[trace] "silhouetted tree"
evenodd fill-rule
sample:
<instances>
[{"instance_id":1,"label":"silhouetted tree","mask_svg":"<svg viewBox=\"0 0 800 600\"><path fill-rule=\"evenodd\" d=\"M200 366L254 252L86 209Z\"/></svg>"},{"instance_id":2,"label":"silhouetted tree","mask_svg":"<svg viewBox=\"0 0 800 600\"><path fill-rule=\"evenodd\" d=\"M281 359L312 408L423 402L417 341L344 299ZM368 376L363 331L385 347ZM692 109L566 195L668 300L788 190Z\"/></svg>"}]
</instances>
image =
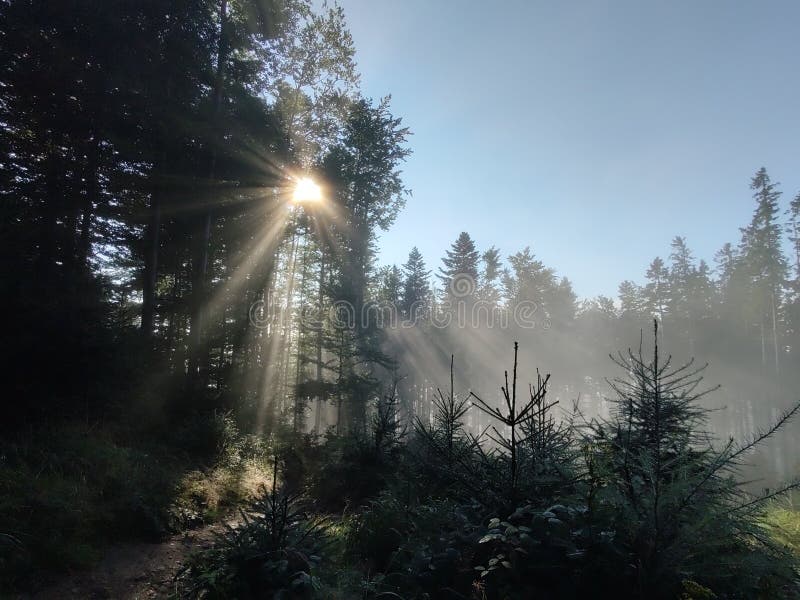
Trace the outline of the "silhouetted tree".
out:
<instances>
[{"instance_id":1,"label":"silhouetted tree","mask_svg":"<svg viewBox=\"0 0 800 600\"><path fill-rule=\"evenodd\" d=\"M412 321L424 314L424 308L428 305L430 298L430 288L429 281L430 271L426 269L424 260L417 247L413 247L408 256L407 262L403 265L404 283L401 308L404 315Z\"/></svg>"},{"instance_id":2,"label":"silhouetted tree","mask_svg":"<svg viewBox=\"0 0 800 600\"><path fill-rule=\"evenodd\" d=\"M788 271L787 261L781 247L781 226L778 220L778 203L781 193L768 175L766 169L762 167L751 180L751 188L754 192L756 206L750 225L742 229L742 239L740 245L740 252L742 263L749 280L750 287L748 296L752 318L760 334L762 366L768 363L767 354L773 354L775 372L779 372L780 357L778 324L780 306ZM772 352L768 352L768 346L772 346Z\"/></svg>"},{"instance_id":3,"label":"silhouetted tree","mask_svg":"<svg viewBox=\"0 0 800 600\"><path fill-rule=\"evenodd\" d=\"M646 306L648 313L655 315L663 322L665 314L668 309L669 291L668 284L669 272L662 259L657 256L650 264L646 273L646 277L648 281L644 289Z\"/></svg>"},{"instance_id":4,"label":"silhouetted tree","mask_svg":"<svg viewBox=\"0 0 800 600\"><path fill-rule=\"evenodd\" d=\"M401 126L401 120L390 115L388 96L375 105L363 99L352 105L343 140L330 150L324 161L324 170L331 187L334 201L344 215L345 225L341 230L338 282L334 293L336 300L347 302L356 317L352 330L341 330L336 352L343 352L341 365L344 370L339 377L340 392L349 395L349 423L355 427L366 427L365 413L368 397L376 392L379 382L371 373L373 365L389 366L391 361L381 350L383 337L381 329L375 321L363 319L368 280L373 264L373 242L376 231L388 228L403 205L407 191L402 182L399 166L411 152L404 146L410 130Z\"/></svg>"},{"instance_id":5,"label":"silhouetted tree","mask_svg":"<svg viewBox=\"0 0 800 600\"><path fill-rule=\"evenodd\" d=\"M460 298L465 299L474 296L479 276L479 260L480 254L476 248L473 240L467 232L462 232L457 239L446 252L442 260L443 265L437 275L442 284L442 298L452 300Z\"/></svg>"},{"instance_id":6,"label":"silhouetted tree","mask_svg":"<svg viewBox=\"0 0 800 600\"><path fill-rule=\"evenodd\" d=\"M481 260L483 264L483 268L480 278L480 288L479 293L480 299L494 306L498 305L501 299L501 293L499 287L502 274L502 266L499 249L494 246L492 246L481 254Z\"/></svg>"}]
</instances>

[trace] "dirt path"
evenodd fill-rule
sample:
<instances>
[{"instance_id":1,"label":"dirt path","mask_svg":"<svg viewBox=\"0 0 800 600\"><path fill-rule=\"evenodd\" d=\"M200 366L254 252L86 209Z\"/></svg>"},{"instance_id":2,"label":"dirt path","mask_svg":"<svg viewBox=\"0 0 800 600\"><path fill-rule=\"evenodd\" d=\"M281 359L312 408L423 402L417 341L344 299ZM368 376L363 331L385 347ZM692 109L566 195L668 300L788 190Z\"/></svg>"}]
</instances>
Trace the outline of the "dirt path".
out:
<instances>
[{"instance_id":1,"label":"dirt path","mask_svg":"<svg viewBox=\"0 0 800 600\"><path fill-rule=\"evenodd\" d=\"M66 600L70 599L91 600L138 600L168 597L172 590L173 578L190 552L195 549L209 547L214 539L214 533L224 529L220 523L183 533L160 543L132 543L112 547L98 565L90 571L69 575L56 584L24 598L32 600Z\"/></svg>"}]
</instances>

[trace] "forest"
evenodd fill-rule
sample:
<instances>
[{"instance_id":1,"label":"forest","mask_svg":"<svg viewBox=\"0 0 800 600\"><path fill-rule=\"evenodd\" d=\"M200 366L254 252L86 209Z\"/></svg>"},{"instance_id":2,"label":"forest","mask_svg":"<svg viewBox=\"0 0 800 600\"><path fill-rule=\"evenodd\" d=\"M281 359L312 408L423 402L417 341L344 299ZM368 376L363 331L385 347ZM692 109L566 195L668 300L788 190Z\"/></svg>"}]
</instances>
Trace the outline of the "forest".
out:
<instances>
[{"instance_id":1,"label":"forest","mask_svg":"<svg viewBox=\"0 0 800 600\"><path fill-rule=\"evenodd\" d=\"M0 360L5 374L0 433L0 598L308 598L417 599L640 598L713 599L800 598L800 511L794 491L799 485L800 190L785 189L761 164L741 176L752 214L708 262L696 257L691 240L677 234L636 280L621 281L617 296L578 297L569 278L537 258L537 224L531 223L530 245L508 251L504 238L482 248L468 230L449 241L444 256L423 256L410 232L405 263L381 264L380 239L414 198L403 171L413 156L415 124L394 113L390 91L375 99L365 95L344 8L308 0L5 1L0 3L0 306L5 317Z\"/></svg>"}]
</instances>

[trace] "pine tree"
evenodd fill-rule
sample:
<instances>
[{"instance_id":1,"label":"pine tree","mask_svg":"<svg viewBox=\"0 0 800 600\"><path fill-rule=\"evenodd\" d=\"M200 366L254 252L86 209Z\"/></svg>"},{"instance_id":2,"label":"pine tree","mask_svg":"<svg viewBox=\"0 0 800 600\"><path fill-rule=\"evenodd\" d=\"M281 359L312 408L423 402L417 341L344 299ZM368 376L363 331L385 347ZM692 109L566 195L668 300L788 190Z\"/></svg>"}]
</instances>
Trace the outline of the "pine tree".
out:
<instances>
[{"instance_id":1,"label":"pine tree","mask_svg":"<svg viewBox=\"0 0 800 600\"><path fill-rule=\"evenodd\" d=\"M794 348L799 347L797 342L800 335L800 192L792 201L788 210L789 220L787 227L790 241L794 255L794 276L789 285L791 295L787 300L785 309L787 332L792 338L790 345Z\"/></svg>"},{"instance_id":2,"label":"pine tree","mask_svg":"<svg viewBox=\"0 0 800 600\"><path fill-rule=\"evenodd\" d=\"M627 280L619 284L618 293L620 304L621 316L627 315L638 320L645 312L645 301L642 288L631 281Z\"/></svg>"},{"instance_id":3,"label":"pine tree","mask_svg":"<svg viewBox=\"0 0 800 600\"><path fill-rule=\"evenodd\" d=\"M767 174L766 169L762 167L751 180L751 188L754 192L756 207L750 225L742 230L741 255L755 284L766 289L770 293L775 294L776 303L779 299L787 274L787 261L781 249L781 228L778 218L780 192Z\"/></svg>"},{"instance_id":4,"label":"pine tree","mask_svg":"<svg viewBox=\"0 0 800 600\"><path fill-rule=\"evenodd\" d=\"M676 236L671 243L670 265L668 273L668 287L669 293L668 308L670 316L677 321L688 321L688 302L695 273L694 259L684 237Z\"/></svg>"},{"instance_id":5,"label":"pine tree","mask_svg":"<svg viewBox=\"0 0 800 600\"><path fill-rule=\"evenodd\" d=\"M570 326L575 319L577 311L577 296L573 290L571 281L566 277L562 277L546 296L546 306L547 316L552 326L563 330L566 327Z\"/></svg>"},{"instance_id":6,"label":"pine tree","mask_svg":"<svg viewBox=\"0 0 800 600\"><path fill-rule=\"evenodd\" d=\"M407 262L403 265L404 283L402 295L401 310L408 320L414 320L422 315L430 299L429 275L431 271L427 270L423 257L416 246L410 251Z\"/></svg>"},{"instance_id":7,"label":"pine tree","mask_svg":"<svg viewBox=\"0 0 800 600\"><path fill-rule=\"evenodd\" d=\"M371 319L365 323L362 317L367 297L367 286L374 263L374 241L377 230L384 230L389 227L404 204L407 191L401 177L400 165L411 152L404 144L410 132L390 113L388 96L375 105L364 99L353 104L342 141L330 150L324 160L323 168L332 193L332 200L343 214L345 225L340 230L337 282L334 293L335 300L346 302L356 316L354 329L342 331L334 350L340 357L340 372L337 377L340 398L348 397L349 403L346 426L362 429L366 427L366 409L370 395L376 393L380 383L372 374L373 366L389 367L393 361L380 350L385 332Z\"/></svg>"},{"instance_id":8,"label":"pine tree","mask_svg":"<svg viewBox=\"0 0 800 600\"><path fill-rule=\"evenodd\" d=\"M739 257L735 248L730 243L726 243L715 255L716 270L718 274L718 280L721 288L726 290L733 281Z\"/></svg>"},{"instance_id":9,"label":"pine tree","mask_svg":"<svg viewBox=\"0 0 800 600\"><path fill-rule=\"evenodd\" d=\"M645 357L641 342L638 352L619 353L614 360L626 375L609 383L616 394L611 421L594 425L596 437L594 449L600 452L588 463L605 465L605 480L600 484L614 487L623 501L616 509L616 528L631 570L629 577L636 582L641 597L673 598L687 576L710 585L715 591L730 588L737 594L753 595L765 577L786 577L790 572L773 543L762 535L761 526L751 517L772 495L753 498L743 491L743 483L734 479L743 456L771 436L800 410L800 404L785 412L770 427L738 446L732 438L719 450L715 450L705 429L709 411L699 406L699 400L718 388L702 388L704 366L696 367L692 360L674 367L671 358L661 353L657 319L654 323L652 357ZM717 567L747 563L740 581L732 582ZM747 562L757 554L775 561ZM589 506L590 514L600 506Z\"/></svg>"},{"instance_id":10,"label":"pine tree","mask_svg":"<svg viewBox=\"0 0 800 600\"><path fill-rule=\"evenodd\" d=\"M749 302L754 320L760 334L762 351L762 364L766 365L768 352L766 348L770 337L775 371L779 373L780 365L778 319L788 272L788 264L781 247L781 228L778 218L778 203L781 193L768 175L766 169L762 167L751 180L751 188L754 192L756 207L750 225L742 230L742 240L740 246L740 254L750 283Z\"/></svg>"},{"instance_id":11,"label":"pine tree","mask_svg":"<svg viewBox=\"0 0 800 600\"><path fill-rule=\"evenodd\" d=\"M383 268L379 274L379 280L378 297L379 301L390 304L395 307L399 305L404 286L400 269L395 265L391 265Z\"/></svg>"},{"instance_id":12,"label":"pine tree","mask_svg":"<svg viewBox=\"0 0 800 600\"><path fill-rule=\"evenodd\" d=\"M480 288L479 293L480 299L494 306L500 303L501 295L498 285L502 272L502 268L499 249L494 246L492 246L481 255L481 260L483 264L483 268L480 279Z\"/></svg>"},{"instance_id":13,"label":"pine tree","mask_svg":"<svg viewBox=\"0 0 800 600\"><path fill-rule=\"evenodd\" d=\"M731 322L738 321L740 325L739 331L747 332L749 319L745 315L744 308L749 287L748 278L737 248L730 243L726 243L716 254L715 258L718 286L719 311L721 318Z\"/></svg>"},{"instance_id":14,"label":"pine tree","mask_svg":"<svg viewBox=\"0 0 800 600\"><path fill-rule=\"evenodd\" d=\"M462 232L449 250L446 250L446 255L442 260L443 265L436 276L442 281L443 299L464 299L474 295L479 277L479 259L480 255L476 248L473 240L467 232Z\"/></svg>"},{"instance_id":15,"label":"pine tree","mask_svg":"<svg viewBox=\"0 0 800 600\"><path fill-rule=\"evenodd\" d=\"M554 296L554 291L557 286L554 271L538 260L528 246L521 251L509 257L510 270L504 276L505 295L509 303L514 306L521 302L531 302L536 305L536 309L542 317L549 316L550 304L549 300Z\"/></svg>"},{"instance_id":16,"label":"pine tree","mask_svg":"<svg viewBox=\"0 0 800 600\"><path fill-rule=\"evenodd\" d=\"M610 319L615 319L617 312L613 299L603 295L599 295L591 301L591 306L602 315Z\"/></svg>"},{"instance_id":17,"label":"pine tree","mask_svg":"<svg viewBox=\"0 0 800 600\"><path fill-rule=\"evenodd\" d=\"M668 305L669 293L668 280L669 282L669 272L663 261L660 257L656 257L650 264L646 273L646 277L648 281L644 289L646 309L649 314L657 316L662 323L666 314Z\"/></svg>"},{"instance_id":18,"label":"pine tree","mask_svg":"<svg viewBox=\"0 0 800 600\"><path fill-rule=\"evenodd\" d=\"M517 395L518 342L514 342L514 359L511 383L509 386L509 373L505 370L505 385L500 387L506 405L498 408L488 404L472 391L469 397L475 400L474 406L501 424L502 433L495 425L491 426L492 433L486 435L504 451L503 459L507 466L507 473L505 491L503 498L507 503L506 509L513 509L519 499L521 470L524 463L522 456L526 442L535 441L530 434L542 433L541 442L546 439L544 431L537 431L537 423L546 428L550 416L548 410L553 404L547 404L546 397L550 375L541 376L537 371L537 383L528 385L528 399ZM540 459L544 453L540 448ZM537 420L536 425L530 420Z\"/></svg>"},{"instance_id":19,"label":"pine tree","mask_svg":"<svg viewBox=\"0 0 800 600\"><path fill-rule=\"evenodd\" d=\"M85 411L94 401L87 397L88 365L84 340L94 339L92 352L111 357L116 352L105 347L111 322L119 325L117 334L135 325L139 307L129 300L143 290L143 322L152 321L154 286L151 276L140 277L144 242L141 236L141 216L148 213L147 204L163 185L162 157L165 149L182 148L185 160L175 159L175 171L181 171L196 155L185 143L184 128L169 129L176 100L182 107L181 123L192 123L203 92L197 81L206 77L210 56L204 36L211 17L204 3L191 1L172 8L155 3L84 5L38 2L4 3L0 9L0 26L3 30L0 117L2 121L4 218L1 239L2 279L9 282L10 295L3 292L3 310L20 318L14 322L29 323L24 330L6 332L19 341L2 362L23 381L36 379L26 376L27 365L49 365L49 381L58 382L58 394L53 394L44 380L24 392L33 400L42 394L42 402L17 403L5 421L14 423L14 412L48 410L49 398L58 397L61 410L72 411L72 398ZM104 370L100 363L93 364L98 373ZM48 318L26 317L29 312ZM41 345L40 334L49 341Z\"/></svg>"},{"instance_id":20,"label":"pine tree","mask_svg":"<svg viewBox=\"0 0 800 600\"><path fill-rule=\"evenodd\" d=\"M787 226L790 241L792 245L792 250L794 255L795 285L795 293L797 293L797 282L800 281L800 194L799 192L791 202L787 212L789 216L789 222Z\"/></svg>"},{"instance_id":21,"label":"pine tree","mask_svg":"<svg viewBox=\"0 0 800 600\"><path fill-rule=\"evenodd\" d=\"M716 301L716 289L712 277L710 269L706 261L701 259L694 273L690 286L689 309L690 318L695 322L701 321L710 318L712 315Z\"/></svg>"}]
</instances>

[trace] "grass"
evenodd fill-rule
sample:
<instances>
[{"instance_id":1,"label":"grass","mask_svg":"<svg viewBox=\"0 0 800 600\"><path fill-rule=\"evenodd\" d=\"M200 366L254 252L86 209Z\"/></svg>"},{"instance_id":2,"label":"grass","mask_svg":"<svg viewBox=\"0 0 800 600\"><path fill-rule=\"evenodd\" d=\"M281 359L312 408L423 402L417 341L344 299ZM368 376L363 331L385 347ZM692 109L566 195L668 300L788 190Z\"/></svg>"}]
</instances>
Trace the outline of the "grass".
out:
<instances>
[{"instance_id":1,"label":"grass","mask_svg":"<svg viewBox=\"0 0 800 600\"><path fill-rule=\"evenodd\" d=\"M269 462L259 459L249 459L236 465L219 464L207 469L197 469L187 472L178 483L173 509L190 522L196 519L202 522L213 522L227 515L232 508L247 504L255 499L262 488L271 484Z\"/></svg>"},{"instance_id":2,"label":"grass","mask_svg":"<svg viewBox=\"0 0 800 600\"><path fill-rule=\"evenodd\" d=\"M240 434L229 417L222 415L206 420L189 421L175 430L169 445L120 426L94 426L81 422L68 422L31 431L26 436L0 442L0 589L21 589L61 571L90 568L101 556L106 546L128 540L159 540L169 533L223 519L239 506L246 505L271 483L271 469L264 444L257 437ZM319 574L323 597L339 598L358 597L376 588L381 572L373 573L366 562L352 555L351 546L359 522L352 514L334 519L327 533L330 543ZM800 509L788 498L772 504L762 518L763 525L774 540L800 558ZM698 590L686 591L686 598L700 598ZM206 457L201 461L191 458L200 455ZM188 442L197 446L187 449Z\"/></svg>"},{"instance_id":3,"label":"grass","mask_svg":"<svg viewBox=\"0 0 800 600\"><path fill-rule=\"evenodd\" d=\"M83 422L69 422L40 428L16 439L0 442L0 589L22 589L60 572L92 567L109 544L130 541L158 541L171 533L221 519L242 503L254 497L259 487L269 481L269 470L258 441L238 434L229 419L221 415L209 429L215 434L207 439L213 449L202 463L192 459L193 453L180 448L180 437L196 440L202 436L194 422L170 445L119 426L88 425Z\"/></svg>"},{"instance_id":4,"label":"grass","mask_svg":"<svg viewBox=\"0 0 800 600\"><path fill-rule=\"evenodd\" d=\"M763 517L762 522L772 538L779 544L788 550L800 560L800 510L791 498L787 498L770 506Z\"/></svg>"}]
</instances>

